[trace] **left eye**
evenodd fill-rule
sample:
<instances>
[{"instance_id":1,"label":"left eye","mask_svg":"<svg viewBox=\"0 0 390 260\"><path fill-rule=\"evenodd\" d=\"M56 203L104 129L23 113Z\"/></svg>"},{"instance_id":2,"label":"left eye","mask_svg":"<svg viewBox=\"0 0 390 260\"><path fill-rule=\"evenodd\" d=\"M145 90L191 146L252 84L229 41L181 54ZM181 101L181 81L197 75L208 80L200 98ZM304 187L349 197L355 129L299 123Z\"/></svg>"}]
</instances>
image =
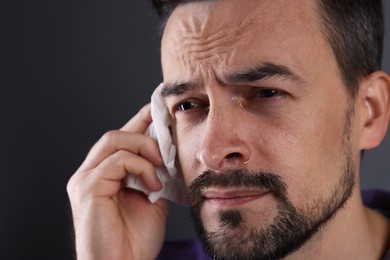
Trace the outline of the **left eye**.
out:
<instances>
[{"instance_id":1,"label":"left eye","mask_svg":"<svg viewBox=\"0 0 390 260\"><path fill-rule=\"evenodd\" d=\"M279 90L275 89L263 89L255 92L254 96L262 98L272 98L280 95L284 93L283 92Z\"/></svg>"}]
</instances>

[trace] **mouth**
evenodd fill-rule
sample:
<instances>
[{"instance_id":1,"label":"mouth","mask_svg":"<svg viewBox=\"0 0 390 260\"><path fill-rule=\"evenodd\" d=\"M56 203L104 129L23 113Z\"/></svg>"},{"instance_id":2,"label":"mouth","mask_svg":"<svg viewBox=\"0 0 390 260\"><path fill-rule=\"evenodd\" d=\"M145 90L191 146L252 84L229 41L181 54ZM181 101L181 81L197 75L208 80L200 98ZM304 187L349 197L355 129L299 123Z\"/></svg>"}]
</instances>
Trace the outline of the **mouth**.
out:
<instances>
[{"instance_id":1,"label":"mouth","mask_svg":"<svg viewBox=\"0 0 390 260\"><path fill-rule=\"evenodd\" d=\"M205 201L213 207L216 208L231 208L240 206L250 202L261 198L271 193L269 190L264 190L245 188L238 187L236 188L225 188L216 187L212 188L208 188L201 192Z\"/></svg>"}]
</instances>

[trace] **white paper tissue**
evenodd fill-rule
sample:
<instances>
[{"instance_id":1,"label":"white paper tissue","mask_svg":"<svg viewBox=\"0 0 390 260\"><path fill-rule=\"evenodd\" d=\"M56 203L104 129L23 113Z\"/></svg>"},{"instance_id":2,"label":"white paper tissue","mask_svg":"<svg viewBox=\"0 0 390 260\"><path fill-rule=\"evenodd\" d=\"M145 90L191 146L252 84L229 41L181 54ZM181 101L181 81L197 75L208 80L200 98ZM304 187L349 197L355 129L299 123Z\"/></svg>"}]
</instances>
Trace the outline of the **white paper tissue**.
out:
<instances>
[{"instance_id":1,"label":"white paper tissue","mask_svg":"<svg viewBox=\"0 0 390 260\"><path fill-rule=\"evenodd\" d=\"M187 194L183 179L180 173L176 169L175 164L176 148L172 142L172 138L169 130L170 122L170 118L168 110L165 105L161 96L161 92L163 85L162 82L156 89L152 95L151 100L151 115L153 121L147 130L145 134L152 137L158 142L160 151L165 167L157 167L156 170L157 175L161 182L163 187L159 192L150 192L145 186L139 177L129 174L126 180L126 186L143 192L148 195L149 200L153 203L157 201L158 199L163 198L167 199L182 205L187 205Z\"/></svg>"}]
</instances>

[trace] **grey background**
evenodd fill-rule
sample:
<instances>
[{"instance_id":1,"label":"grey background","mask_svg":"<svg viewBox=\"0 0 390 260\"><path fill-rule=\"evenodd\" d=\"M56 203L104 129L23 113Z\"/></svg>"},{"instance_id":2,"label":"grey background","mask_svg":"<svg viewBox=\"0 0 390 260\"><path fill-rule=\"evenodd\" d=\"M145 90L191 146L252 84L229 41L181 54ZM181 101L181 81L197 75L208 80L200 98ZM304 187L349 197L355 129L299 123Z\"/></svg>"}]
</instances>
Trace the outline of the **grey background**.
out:
<instances>
[{"instance_id":1,"label":"grey background","mask_svg":"<svg viewBox=\"0 0 390 260\"><path fill-rule=\"evenodd\" d=\"M106 1L100 0L78 1L23 0L19 1L2 1L0 8L0 169L1 176L0 183L0 259L72 259L72 232L68 202L65 188L67 181L83 160L89 149L104 132L120 127L148 101L153 89L162 79L160 72L158 22L146 1ZM388 134L382 145L377 149L366 153L362 169L362 188L390 188L390 135ZM193 237L193 233L186 209L173 205L168 224L167 238L172 239ZM384 69L390 72L390 35L386 34ZM390 17L390 4L386 1L386 17ZM390 20L386 19L386 28L390 32Z\"/></svg>"}]
</instances>

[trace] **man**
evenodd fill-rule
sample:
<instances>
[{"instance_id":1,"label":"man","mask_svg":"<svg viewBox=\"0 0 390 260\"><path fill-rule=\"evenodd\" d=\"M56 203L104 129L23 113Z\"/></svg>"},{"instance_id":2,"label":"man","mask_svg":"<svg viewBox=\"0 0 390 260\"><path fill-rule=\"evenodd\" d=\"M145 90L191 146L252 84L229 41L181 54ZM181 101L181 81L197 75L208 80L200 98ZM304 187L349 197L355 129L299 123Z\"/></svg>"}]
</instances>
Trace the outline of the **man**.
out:
<instances>
[{"instance_id":1,"label":"man","mask_svg":"<svg viewBox=\"0 0 390 260\"><path fill-rule=\"evenodd\" d=\"M154 1L157 11L166 18L161 47L161 57L164 80L163 97L171 116L173 137L177 148L177 163L188 189L192 217L205 251L214 259L379 259L389 257L390 237L390 220L383 214L389 207L374 211L363 204L359 184L359 170L362 152L378 145L386 133L390 111L390 77L380 70L383 26L380 1L278 0L208 0L202 1ZM155 259L163 246L164 228L168 210L166 201L160 200L152 205L143 194L123 187L123 180L129 174L139 176L150 190L157 191L162 187L153 169L163 164L157 143L143 134L152 121L148 104L120 130L107 133L92 149L84 162L68 183L68 190L74 216L78 259ZM186 244L191 256L205 257L195 243ZM173 257L169 247L163 250L160 256Z\"/></svg>"}]
</instances>

